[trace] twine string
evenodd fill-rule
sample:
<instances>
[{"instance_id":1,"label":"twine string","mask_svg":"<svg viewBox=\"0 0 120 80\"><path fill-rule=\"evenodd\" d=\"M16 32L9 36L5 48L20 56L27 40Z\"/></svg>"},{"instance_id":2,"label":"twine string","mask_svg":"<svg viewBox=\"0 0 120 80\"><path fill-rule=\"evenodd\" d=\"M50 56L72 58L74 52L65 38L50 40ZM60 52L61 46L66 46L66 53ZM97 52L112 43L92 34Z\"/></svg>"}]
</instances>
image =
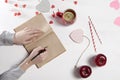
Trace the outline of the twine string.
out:
<instances>
[{"instance_id":1,"label":"twine string","mask_svg":"<svg viewBox=\"0 0 120 80\"><path fill-rule=\"evenodd\" d=\"M77 68L77 66L80 60L83 55L84 52L85 54L85 52L88 48L90 44L90 39L86 36L84 35L82 36L88 40L88 44L86 48L81 52L81 54L78 59L75 65L75 68Z\"/></svg>"}]
</instances>

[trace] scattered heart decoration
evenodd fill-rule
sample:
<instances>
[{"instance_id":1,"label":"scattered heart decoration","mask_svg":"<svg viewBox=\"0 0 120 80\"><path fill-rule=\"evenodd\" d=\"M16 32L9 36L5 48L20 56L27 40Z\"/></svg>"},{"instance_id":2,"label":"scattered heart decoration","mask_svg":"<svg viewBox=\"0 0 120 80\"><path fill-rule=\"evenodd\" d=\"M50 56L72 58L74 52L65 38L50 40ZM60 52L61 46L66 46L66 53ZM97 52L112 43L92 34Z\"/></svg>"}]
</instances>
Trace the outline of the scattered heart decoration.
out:
<instances>
[{"instance_id":1,"label":"scattered heart decoration","mask_svg":"<svg viewBox=\"0 0 120 80\"><path fill-rule=\"evenodd\" d=\"M119 0L114 0L110 3L110 7L116 10L118 10L120 8L120 4ZM114 23L115 25L120 26L120 17L119 15L116 19L115 17Z\"/></svg>"},{"instance_id":2,"label":"scattered heart decoration","mask_svg":"<svg viewBox=\"0 0 120 80\"><path fill-rule=\"evenodd\" d=\"M116 18L114 22L114 24L120 26L120 16Z\"/></svg>"},{"instance_id":3,"label":"scattered heart decoration","mask_svg":"<svg viewBox=\"0 0 120 80\"><path fill-rule=\"evenodd\" d=\"M116 9L117 11L120 7L120 5L119 0L115 0L110 3L110 7Z\"/></svg>"}]
</instances>

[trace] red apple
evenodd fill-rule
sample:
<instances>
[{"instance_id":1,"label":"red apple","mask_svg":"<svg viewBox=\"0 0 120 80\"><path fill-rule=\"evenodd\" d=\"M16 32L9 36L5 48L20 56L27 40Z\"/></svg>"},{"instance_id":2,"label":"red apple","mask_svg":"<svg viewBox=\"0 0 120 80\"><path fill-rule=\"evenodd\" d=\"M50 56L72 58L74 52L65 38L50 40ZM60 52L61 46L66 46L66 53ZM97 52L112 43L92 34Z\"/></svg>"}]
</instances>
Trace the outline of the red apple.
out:
<instances>
[{"instance_id":1,"label":"red apple","mask_svg":"<svg viewBox=\"0 0 120 80\"><path fill-rule=\"evenodd\" d=\"M90 76L92 72L91 68L89 67L90 66L84 65L80 67L79 72L79 73L82 78L86 78Z\"/></svg>"},{"instance_id":2,"label":"red apple","mask_svg":"<svg viewBox=\"0 0 120 80\"><path fill-rule=\"evenodd\" d=\"M105 65L107 61L107 57L103 54L98 54L95 58L95 64L98 66L104 66Z\"/></svg>"}]
</instances>

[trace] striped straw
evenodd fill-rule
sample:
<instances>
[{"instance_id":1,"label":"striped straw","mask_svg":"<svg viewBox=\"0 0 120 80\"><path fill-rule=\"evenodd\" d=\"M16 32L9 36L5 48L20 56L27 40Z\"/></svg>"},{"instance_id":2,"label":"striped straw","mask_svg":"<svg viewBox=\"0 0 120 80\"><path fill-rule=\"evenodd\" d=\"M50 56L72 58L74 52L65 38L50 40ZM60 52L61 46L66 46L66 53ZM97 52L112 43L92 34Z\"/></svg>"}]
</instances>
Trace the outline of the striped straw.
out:
<instances>
[{"instance_id":1,"label":"striped straw","mask_svg":"<svg viewBox=\"0 0 120 80\"><path fill-rule=\"evenodd\" d=\"M97 53L96 46L93 34L92 27L90 21L88 21L90 30L92 40L95 53L96 51Z\"/></svg>"},{"instance_id":2,"label":"striped straw","mask_svg":"<svg viewBox=\"0 0 120 80\"><path fill-rule=\"evenodd\" d=\"M98 34L92 21L89 15L88 18L95 32L98 39L101 44L102 44L102 42Z\"/></svg>"}]
</instances>

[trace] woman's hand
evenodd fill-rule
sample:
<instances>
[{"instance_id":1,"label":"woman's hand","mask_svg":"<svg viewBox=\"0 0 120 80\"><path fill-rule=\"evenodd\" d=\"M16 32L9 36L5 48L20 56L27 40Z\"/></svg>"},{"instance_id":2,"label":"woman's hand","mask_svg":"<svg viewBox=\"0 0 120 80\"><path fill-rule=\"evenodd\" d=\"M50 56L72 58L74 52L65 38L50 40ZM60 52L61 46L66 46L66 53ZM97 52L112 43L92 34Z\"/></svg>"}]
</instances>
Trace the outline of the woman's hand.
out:
<instances>
[{"instance_id":1,"label":"woman's hand","mask_svg":"<svg viewBox=\"0 0 120 80\"><path fill-rule=\"evenodd\" d=\"M33 64L37 64L45 60L46 57L47 57L47 51L46 51L46 48L44 52L38 55L37 57L36 55L38 54L40 50L43 50L44 48L41 47L40 45L39 47L36 48L31 53L28 58L30 62ZM33 59L34 56L35 58ZM35 57L36 56L36 57ZM32 59L33 59L33 60Z\"/></svg>"},{"instance_id":2,"label":"woman's hand","mask_svg":"<svg viewBox=\"0 0 120 80\"><path fill-rule=\"evenodd\" d=\"M24 28L24 29L20 31L15 33L14 39L14 43L17 44L27 44L32 42L33 38L37 37L43 33L38 29L36 29Z\"/></svg>"},{"instance_id":3,"label":"woman's hand","mask_svg":"<svg viewBox=\"0 0 120 80\"><path fill-rule=\"evenodd\" d=\"M40 55L36 56L38 54L40 50L43 50L44 48L41 47L41 46L38 47L34 49L28 57L20 64L20 67L23 70L26 71L30 66L32 66L33 64L37 64L45 60L47 56L47 51L45 50L46 51L40 54ZM34 60L33 57L35 57ZM36 56L36 57L35 56ZM33 60L32 59L33 59Z\"/></svg>"}]
</instances>

